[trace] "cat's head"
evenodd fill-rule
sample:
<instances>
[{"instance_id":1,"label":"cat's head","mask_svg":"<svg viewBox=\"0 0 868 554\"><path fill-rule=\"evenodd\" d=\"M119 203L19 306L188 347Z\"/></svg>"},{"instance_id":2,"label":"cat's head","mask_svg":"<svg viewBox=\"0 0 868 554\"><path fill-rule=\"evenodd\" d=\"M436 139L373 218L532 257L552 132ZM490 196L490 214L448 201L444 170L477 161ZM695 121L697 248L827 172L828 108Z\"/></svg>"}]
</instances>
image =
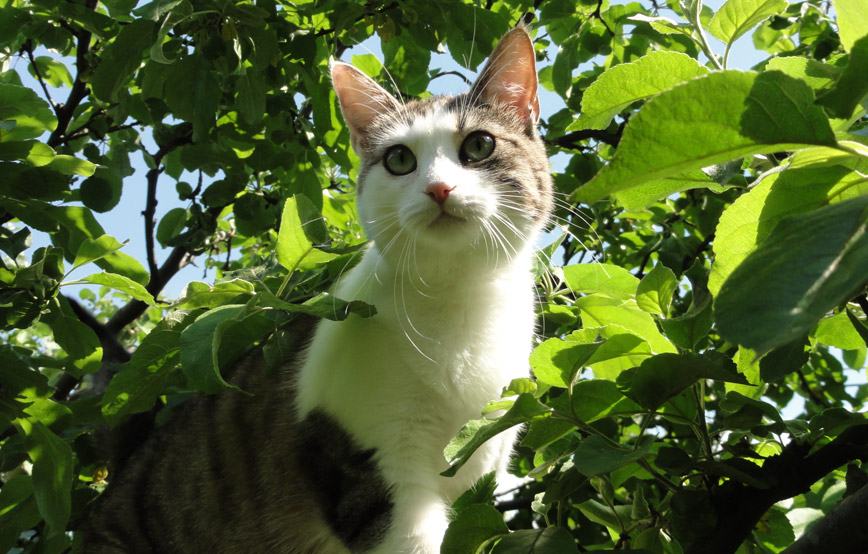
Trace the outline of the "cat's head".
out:
<instances>
[{"instance_id":1,"label":"cat's head","mask_svg":"<svg viewBox=\"0 0 868 554\"><path fill-rule=\"evenodd\" d=\"M385 255L399 255L410 242L415 250L462 254L478 250L482 256L509 258L532 247L552 208L552 187L547 154L536 129L539 113L534 48L526 30L516 27L503 37L470 91L456 97L437 96L404 104L362 73L348 64L335 64L332 69L333 82L350 132L353 147L361 159L358 181L358 210L367 234Z\"/></svg>"}]
</instances>

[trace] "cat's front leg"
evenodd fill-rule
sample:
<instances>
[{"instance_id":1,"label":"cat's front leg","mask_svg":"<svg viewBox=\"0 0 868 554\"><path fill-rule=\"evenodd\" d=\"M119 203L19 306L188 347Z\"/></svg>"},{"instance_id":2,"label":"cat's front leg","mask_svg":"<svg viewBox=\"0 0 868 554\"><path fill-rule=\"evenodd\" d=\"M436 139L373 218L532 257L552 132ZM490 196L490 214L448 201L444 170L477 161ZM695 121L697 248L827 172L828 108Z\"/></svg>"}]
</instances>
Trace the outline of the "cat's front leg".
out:
<instances>
[{"instance_id":1,"label":"cat's front leg","mask_svg":"<svg viewBox=\"0 0 868 554\"><path fill-rule=\"evenodd\" d=\"M449 522L449 508L438 492L431 489L417 486L396 485L393 494L394 505L392 513L392 523L382 543L372 550L369 554L439 554L442 541Z\"/></svg>"}]
</instances>

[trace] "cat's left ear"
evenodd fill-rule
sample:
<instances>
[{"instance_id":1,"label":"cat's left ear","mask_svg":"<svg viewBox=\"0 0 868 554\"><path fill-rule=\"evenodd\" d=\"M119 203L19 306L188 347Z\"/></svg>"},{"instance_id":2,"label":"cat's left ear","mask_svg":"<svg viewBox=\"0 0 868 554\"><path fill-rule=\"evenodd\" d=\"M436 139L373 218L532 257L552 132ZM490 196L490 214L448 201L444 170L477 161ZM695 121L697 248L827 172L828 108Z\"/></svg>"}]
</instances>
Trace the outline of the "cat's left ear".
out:
<instances>
[{"instance_id":1,"label":"cat's left ear","mask_svg":"<svg viewBox=\"0 0 868 554\"><path fill-rule=\"evenodd\" d=\"M331 70L333 85L339 100L344 118L350 128L351 140L358 155L365 149L369 129L373 121L382 114L398 110L400 106L394 98L374 81L359 70L348 64L338 62L333 64Z\"/></svg>"},{"instance_id":2,"label":"cat's left ear","mask_svg":"<svg viewBox=\"0 0 868 554\"><path fill-rule=\"evenodd\" d=\"M505 104L514 109L529 123L536 124L539 118L539 102L537 94L538 80L535 64L535 53L532 40L523 26L518 26L507 32L502 38L494 50L481 74L471 89L471 97L480 98L485 102Z\"/></svg>"}]
</instances>

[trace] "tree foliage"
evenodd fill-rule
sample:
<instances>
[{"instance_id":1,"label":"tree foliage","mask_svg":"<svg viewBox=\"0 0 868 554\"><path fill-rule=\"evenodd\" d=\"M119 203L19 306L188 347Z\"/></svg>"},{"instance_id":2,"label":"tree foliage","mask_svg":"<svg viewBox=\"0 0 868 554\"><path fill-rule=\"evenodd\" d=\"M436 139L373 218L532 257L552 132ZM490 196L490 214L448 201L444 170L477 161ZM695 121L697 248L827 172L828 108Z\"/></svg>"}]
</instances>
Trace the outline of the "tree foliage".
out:
<instances>
[{"instance_id":1,"label":"tree foliage","mask_svg":"<svg viewBox=\"0 0 868 554\"><path fill-rule=\"evenodd\" d=\"M62 552L75 542L75 528L107 478L98 432L108 426L124 432L146 413L166 422L193 390L216 394L227 387L219 371L257 343L275 364L299 347L288 325L303 315L335 319L370 316L377 307L330 296L327 290L365 242L354 209L355 156L327 76L329 62L370 37L381 45L386 72L372 54L352 56L352 62L400 96L417 97L446 72L431 66L431 53L445 50L469 73L485 59L501 34L521 19L535 27L541 86L562 98L564 107L542 120L543 135L557 161L554 178L561 198L555 222L566 234L540 252L538 288L541 332L530 362L534 378L505 383L503 399L486 408L506 415L470 422L446 451L454 472L487 436L526 423L510 472L526 479L509 495L491 496L496 485L488 477L457 501L444 553L563 553L614 549L659 553L802 552L821 542L833 552L866 550L865 532L840 532L835 521L864 521L868 426L865 421L868 257L868 118L868 16L863 0L728 0L715 12L700 1L646 0L615 4L602 0L377 1L167 0L0 0L0 271L0 484L0 551ZM124 195L140 199L143 217L127 213L131 225L144 227L145 255L138 261L98 223ZM217 272L215 283L192 282L177 299L162 294L167 282L194 259ZM750 40L765 57L750 71L729 69L732 44ZM157 218L157 191L175 187L177 201Z\"/></svg>"}]
</instances>

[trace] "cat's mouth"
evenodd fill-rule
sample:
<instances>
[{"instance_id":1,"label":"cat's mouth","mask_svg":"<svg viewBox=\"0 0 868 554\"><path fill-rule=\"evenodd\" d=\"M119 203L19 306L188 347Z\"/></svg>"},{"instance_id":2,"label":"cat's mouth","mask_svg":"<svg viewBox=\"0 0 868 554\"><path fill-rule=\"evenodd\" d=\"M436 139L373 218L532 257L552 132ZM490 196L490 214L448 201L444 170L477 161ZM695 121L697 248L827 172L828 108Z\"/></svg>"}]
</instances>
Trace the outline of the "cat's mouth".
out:
<instances>
[{"instance_id":1,"label":"cat's mouth","mask_svg":"<svg viewBox=\"0 0 868 554\"><path fill-rule=\"evenodd\" d=\"M467 219L457 216L442 211L429 225L429 227L435 227L447 225L452 225L460 223L466 223Z\"/></svg>"}]
</instances>

